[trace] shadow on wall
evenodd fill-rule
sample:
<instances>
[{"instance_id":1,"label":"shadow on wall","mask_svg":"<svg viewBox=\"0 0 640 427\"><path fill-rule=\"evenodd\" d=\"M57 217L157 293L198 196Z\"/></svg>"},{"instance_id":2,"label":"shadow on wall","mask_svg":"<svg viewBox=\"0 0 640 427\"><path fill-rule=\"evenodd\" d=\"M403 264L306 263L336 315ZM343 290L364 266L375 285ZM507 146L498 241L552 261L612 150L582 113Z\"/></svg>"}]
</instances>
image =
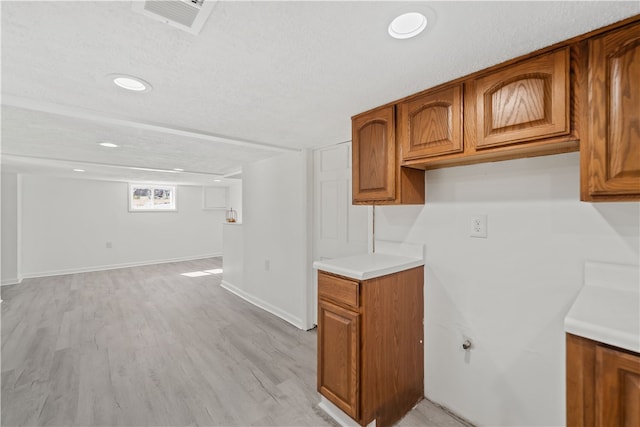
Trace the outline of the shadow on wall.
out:
<instances>
[{"instance_id":1,"label":"shadow on wall","mask_svg":"<svg viewBox=\"0 0 640 427\"><path fill-rule=\"evenodd\" d=\"M487 163L468 166L463 166L427 171L426 178L426 204L477 202L487 203L496 202L510 202L562 200L579 200L580 194L579 179L579 152L557 155Z\"/></svg>"},{"instance_id":2,"label":"shadow on wall","mask_svg":"<svg viewBox=\"0 0 640 427\"><path fill-rule=\"evenodd\" d=\"M451 208L455 210L464 206L473 210L473 205L480 204L485 209L495 203L504 203L503 207L524 203L538 203L538 207L548 205L549 210L564 209L566 203L580 204L579 153L569 153L560 155L521 159L447 168L427 171L426 178L426 205L376 206L376 232L379 239L412 241L416 233L424 235L422 216L426 216L426 211ZM609 209L611 218L616 224L620 215L632 216L633 212L624 215L618 212L620 204L615 204L613 208ZM633 219L629 218L625 222L631 223Z\"/></svg>"},{"instance_id":3,"label":"shadow on wall","mask_svg":"<svg viewBox=\"0 0 640 427\"><path fill-rule=\"evenodd\" d=\"M640 264L640 203L601 203L599 204L593 204L593 207L610 227L612 231L616 233L636 255ZM635 239L633 236L635 231Z\"/></svg>"}]
</instances>

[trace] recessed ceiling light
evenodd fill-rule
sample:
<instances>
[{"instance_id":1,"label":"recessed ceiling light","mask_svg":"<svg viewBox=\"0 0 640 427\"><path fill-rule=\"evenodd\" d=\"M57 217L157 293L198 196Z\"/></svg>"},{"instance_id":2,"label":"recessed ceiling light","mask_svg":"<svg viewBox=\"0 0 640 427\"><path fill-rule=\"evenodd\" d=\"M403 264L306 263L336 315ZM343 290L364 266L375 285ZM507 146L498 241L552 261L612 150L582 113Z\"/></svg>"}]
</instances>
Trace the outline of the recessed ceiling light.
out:
<instances>
[{"instance_id":1,"label":"recessed ceiling light","mask_svg":"<svg viewBox=\"0 0 640 427\"><path fill-rule=\"evenodd\" d=\"M427 20L425 16L417 12L409 12L401 15L395 18L389 25L388 30L390 36L397 39L406 39L414 37L421 33L427 27Z\"/></svg>"},{"instance_id":2,"label":"recessed ceiling light","mask_svg":"<svg viewBox=\"0 0 640 427\"><path fill-rule=\"evenodd\" d=\"M102 142L98 144L104 147L112 148L116 148L119 146L113 143L107 142Z\"/></svg>"},{"instance_id":3,"label":"recessed ceiling light","mask_svg":"<svg viewBox=\"0 0 640 427\"><path fill-rule=\"evenodd\" d=\"M146 171L156 172L169 173L174 173L172 174L178 173L178 172L174 170L160 169L141 167L126 167L131 170Z\"/></svg>"},{"instance_id":4,"label":"recessed ceiling light","mask_svg":"<svg viewBox=\"0 0 640 427\"><path fill-rule=\"evenodd\" d=\"M172 170L180 172L184 171L184 169L180 168L175 168Z\"/></svg>"},{"instance_id":5,"label":"recessed ceiling light","mask_svg":"<svg viewBox=\"0 0 640 427\"><path fill-rule=\"evenodd\" d=\"M75 172L86 172L84 171L86 170L77 168L72 170Z\"/></svg>"},{"instance_id":6,"label":"recessed ceiling light","mask_svg":"<svg viewBox=\"0 0 640 427\"><path fill-rule=\"evenodd\" d=\"M223 180L219 179L215 179L214 182L220 182Z\"/></svg>"},{"instance_id":7,"label":"recessed ceiling light","mask_svg":"<svg viewBox=\"0 0 640 427\"><path fill-rule=\"evenodd\" d=\"M152 88L151 84L140 78L134 76L122 74L110 74L108 77L112 79L113 83L119 87L130 91L139 92L149 92Z\"/></svg>"}]
</instances>

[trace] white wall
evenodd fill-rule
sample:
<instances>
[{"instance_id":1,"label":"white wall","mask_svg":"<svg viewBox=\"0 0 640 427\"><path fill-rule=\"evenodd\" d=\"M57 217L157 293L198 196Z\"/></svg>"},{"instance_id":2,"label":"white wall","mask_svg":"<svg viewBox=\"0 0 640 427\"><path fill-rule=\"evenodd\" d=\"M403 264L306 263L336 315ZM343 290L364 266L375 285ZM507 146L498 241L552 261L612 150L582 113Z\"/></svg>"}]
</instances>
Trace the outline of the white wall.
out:
<instances>
[{"instance_id":1,"label":"white wall","mask_svg":"<svg viewBox=\"0 0 640 427\"><path fill-rule=\"evenodd\" d=\"M229 180L228 193L228 207L233 208L236 212L237 218L237 222L242 223L243 206L242 199L242 180Z\"/></svg>"},{"instance_id":2,"label":"white wall","mask_svg":"<svg viewBox=\"0 0 640 427\"><path fill-rule=\"evenodd\" d=\"M579 201L579 153L560 155L427 171L427 202L425 206L376 207L376 232L379 239L426 243L427 257L425 276L425 395L478 425L535 425L556 426L565 424L565 353L563 319L583 283L584 260L591 260L638 265L640 254L640 203L584 203ZM469 238L471 214L488 214L488 239ZM468 355L460 348L465 336L472 340L474 347Z\"/></svg>"},{"instance_id":3,"label":"white wall","mask_svg":"<svg viewBox=\"0 0 640 427\"><path fill-rule=\"evenodd\" d=\"M223 277L222 284L225 288L233 291L239 294L244 288L244 265L245 263L244 248L243 225L239 223L226 223L223 227ZM241 296L246 297L246 295Z\"/></svg>"},{"instance_id":4,"label":"white wall","mask_svg":"<svg viewBox=\"0 0 640 427\"><path fill-rule=\"evenodd\" d=\"M47 275L210 256L222 255L222 226L225 210L202 210L202 187L179 186L177 192L178 212L128 212L128 187L127 183L56 178L31 175L22 175L22 276L27 277ZM112 248L105 247L107 241L112 242Z\"/></svg>"},{"instance_id":5,"label":"white wall","mask_svg":"<svg viewBox=\"0 0 640 427\"><path fill-rule=\"evenodd\" d=\"M1 284L16 284L21 280L19 266L19 235L20 177L14 173L7 173L3 172L1 175L1 187L0 191L1 197L0 205L1 211L1 228L0 232L1 248L1 261L0 268Z\"/></svg>"},{"instance_id":6,"label":"white wall","mask_svg":"<svg viewBox=\"0 0 640 427\"><path fill-rule=\"evenodd\" d=\"M309 219L311 195L309 189L309 152L284 154L248 165L243 171L243 223L242 228L244 259L243 284L224 284L227 288L255 304L281 317L301 329L309 329L309 305L311 276Z\"/></svg>"}]
</instances>

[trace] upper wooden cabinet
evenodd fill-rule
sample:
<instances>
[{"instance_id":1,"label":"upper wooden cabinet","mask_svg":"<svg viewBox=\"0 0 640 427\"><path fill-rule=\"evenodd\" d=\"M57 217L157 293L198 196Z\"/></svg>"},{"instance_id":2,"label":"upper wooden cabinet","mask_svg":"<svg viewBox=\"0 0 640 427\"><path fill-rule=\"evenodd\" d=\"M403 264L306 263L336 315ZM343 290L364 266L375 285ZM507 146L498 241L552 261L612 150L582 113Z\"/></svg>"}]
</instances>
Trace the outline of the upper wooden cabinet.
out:
<instances>
[{"instance_id":1,"label":"upper wooden cabinet","mask_svg":"<svg viewBox=\"0 0 640 427\"><path fill-rule=\"evenodd\" d=\"M395 176L395 111L393 105L366 113L356 117L352 120L353 184L353 202L371 200L390 201L394 200L396 195Z\"/></svg>"},{"instance_id":2,"label":"upper wooden cabinet","mask_svg":"<svg viewBox=\"0 0 640 427\"><path fill-rule=\"evenodd\" d=\"M589 41L589 136L582 141L582 199L590 201L606 200L637 200L640 196L640 23L631 25L595 38Z\"/></svg>"},{"instance_id":3,"label":"upper wooden cabinet","mask_svg":"<svg viewBox=\"0 0 640 427\"><path fill-rule=\"evenodd\" d=\"M402 166L427 169L561 153L579 150L579 105L584 95L579 89L584 79L582 69L586 67L586 48L580 45L568 46L507 63L405 99L398 102L398 138L403 146Z\"/></svg>"},{"instance_id":4,"label":"upper wooden cabinet","mask_svg":"<svg viewBox=\"0 0 640 427\"><path fill-rule=\"evenodd\" d=\"M565 48L556 52L531 59L503 69L476 80L476 148L480 149L568 134L570 130L569 125L569 49Z\"/></svg>"},{"instance_id":5,"label":"upper wooden cabinet","mask_svg":"<svg viewBox=\"0 0 640 427\"><path fill-rule=\"evenodd\" d=\"M403 159L412 159L459 152L463 151L462 104L462 85L459 85L425 93L417 97L399 104L399 114L398 137L402 144L403 152Z\"/></svg>"},{"instance_id":6,"label":"upper wooden cabinet","mask_svg":"<svg viewBox=\"0 0 640 427\"><path fill-rule=\"evenodd\" d=\"M580 151L581 173L581 201L640 201L640 14L626 20L521 57L506 62L407 97L353 118L354 167L354 204L424 203L424 179L409 170L424 170L486 162Z\"/></svg>"},{"instance_id":7,"label":"upper wooden cabinet","mask_svg":"<svg viewBox=\"0 0 640 427\"><path fill-rule=\"evenodd\" d=\"M396 144L396 131L395 106L391 105L379 108L353 117L352 122L352 144L353 204L424 204L424 171L401 168L400 161L402 157L400 144Z\"/></svg>"}]
</instances>

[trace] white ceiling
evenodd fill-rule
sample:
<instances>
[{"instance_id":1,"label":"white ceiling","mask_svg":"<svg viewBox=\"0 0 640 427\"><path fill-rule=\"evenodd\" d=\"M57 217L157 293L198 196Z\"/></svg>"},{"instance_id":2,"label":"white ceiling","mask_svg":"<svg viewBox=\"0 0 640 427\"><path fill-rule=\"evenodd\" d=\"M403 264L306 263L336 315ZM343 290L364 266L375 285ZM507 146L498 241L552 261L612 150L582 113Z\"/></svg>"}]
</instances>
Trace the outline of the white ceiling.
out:
<instances>
[{"instance_id":1,"label":"white ceiling","mask_svg":"<svg viewBox=\"0 0 640 427\"><path fill-rule=\"evenodd\" d=\"M219 1L199 35L191 34L133 12L131 1L5 1L1 2L2 26L2 166L11 170L69 176L74 168L85 168L84 177L125 180L149 180L194 184L209 184L214 178L240 170L244 164L285 152L349 141L351 115L639 13L640 1L538 2L401 2ZM413 40L392 40L385 31L393 16L408 10L422 11L429 19L428 30ZM115 87L106 76L114 72L139 76L154 85L150 93L131 93ZM184 168L185 173L167 173L137 170L130 167L161 169ZM122 146L112 150L96 145L101 141L110 141Z\"/></svg>"}]
</instances>

